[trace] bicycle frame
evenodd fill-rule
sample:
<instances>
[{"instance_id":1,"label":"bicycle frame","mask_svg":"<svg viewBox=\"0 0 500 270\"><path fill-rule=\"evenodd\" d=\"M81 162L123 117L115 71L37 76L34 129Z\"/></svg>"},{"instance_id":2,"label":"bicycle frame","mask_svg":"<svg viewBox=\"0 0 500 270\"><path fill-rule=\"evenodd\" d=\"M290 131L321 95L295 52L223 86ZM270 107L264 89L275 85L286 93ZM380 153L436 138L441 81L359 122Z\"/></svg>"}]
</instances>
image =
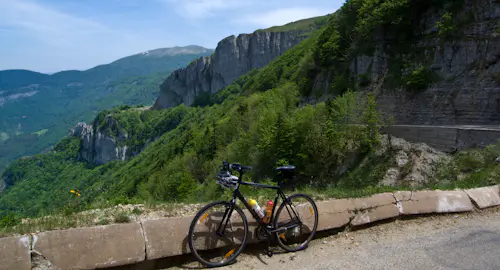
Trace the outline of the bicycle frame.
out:
<instances>
[{"instance_id":1,"label":"bicycle frame","mask_svg":"<svg viewBox=\"0 0 500 270\"><path fill-rule=\"evenodd\" d=\"M279 181L277 186L263 184L250 182L242 181L243 174L241 171L238 180L238 182L234 190L230 208L226 209L218 229L216 230L219 235L221 233L219 231L226 217L230 217L233 211L236 204L236 198L243 202L248 211L252 214L253 217L259 224L265 228L268 233L273 233L283 229L274 228L273 224L275 211L277 206L278 199L280 196L283 200L283 202L287 202L287 197L281 189L280 183ZM263 223L261 219L255 212L242 194L239 190L240 185L244 185L251 186L258 188L263 188L274 189L277 191L274 200L274 204L272 209L272 213L270 218L269 223ZM224 231L227 225L229 218L225 221L222 231ZM293 213L298 216L294 209L292 208ZM288 227L285 227L284 230L288 229ZM290 226L291 228L296 226Z\"/></svg>"}]
</instances>

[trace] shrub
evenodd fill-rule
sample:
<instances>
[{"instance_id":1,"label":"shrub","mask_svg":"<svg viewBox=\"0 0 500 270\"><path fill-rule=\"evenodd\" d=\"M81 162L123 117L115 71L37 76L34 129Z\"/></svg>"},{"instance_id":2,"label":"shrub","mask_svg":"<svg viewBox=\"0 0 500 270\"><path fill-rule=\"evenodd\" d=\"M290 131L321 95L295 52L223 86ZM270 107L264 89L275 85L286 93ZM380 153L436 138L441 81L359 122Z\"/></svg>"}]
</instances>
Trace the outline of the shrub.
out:
<instances>
[{"instance_id":1,"label":"shrub","mask_svg":"<svg viewBox=\"0 0 500 270\"><path fill-rule=\"evenodd\" d=\"M436 74L427 67L423 66L420 66L411 72L409 75L405 76L404 80L406 88L412 91L419 91L427 89L429 85L433 83L436 79Z\"/></svg>"},{"instance_id":2,"label":"shrub","mask_svg":"<svg viewBox=\"0 0 500 270\"><path fill-rule=\"evenodd\" d=\"M8 213L0 219L0 228L5 227L12 227L21 223L20 219L14 214L12 213Z\"/></svg>"},{"instance_id":3,"label":"shrub","mask_svg":"<svg viewBox=\"0 0 500 270\"><path fill-rule=\"evenodd\" d=\"M130 218L127 214L127 213L123 211L119 211L114 217L115 224L116 223L128 223L130 222Z\"/></svg>"},{"instance_id":4,"label":"shrub","mask_svg":"<svg viewBox=\"0 0 500 270\"><path fill-rule=\"evenodd\" d=\"M457 32L457 28L454 21L453 14L449 12L446 12L442 17L440 21L436 22L436 26L439 30L438 35L445 40L449 40L453 38L456 34Z\"/></svg>"},{"instance_id":5,"label":"shrub","mask_svg":"<svg viewBox=\"0 0 500 270\"><path fill-rule=\"evenodd\" d=\"M134 207L134 209L132 211L133 214L138 215L142 214L144 212L142 210L136 207Z\"/></svg>"}]
</instances>

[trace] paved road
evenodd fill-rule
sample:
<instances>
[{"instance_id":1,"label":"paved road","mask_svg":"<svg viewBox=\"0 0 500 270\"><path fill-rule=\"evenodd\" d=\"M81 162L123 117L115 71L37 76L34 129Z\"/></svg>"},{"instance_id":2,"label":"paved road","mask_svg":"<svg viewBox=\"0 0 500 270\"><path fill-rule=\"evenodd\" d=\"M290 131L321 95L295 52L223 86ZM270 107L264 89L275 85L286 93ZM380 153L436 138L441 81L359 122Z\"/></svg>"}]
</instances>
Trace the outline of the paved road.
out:
<instances>
[{"instance_id":1,"label":"paved road","mask_svg":"<svg viewBox=\"0 0 500 270\"><path fill-rule=\"evenodd\" d=\"M218 269L363 269L472 269L477 270L500 269L500 207L479 213L430 217L408 220L402 220L352 232L343 232L315 240L306 251L294 253L276 254L271 259L256 250L241 255L236 263L230 266ZM185 264L174 269L184 268L190 264Z\"/></svg>"}]
</instances>

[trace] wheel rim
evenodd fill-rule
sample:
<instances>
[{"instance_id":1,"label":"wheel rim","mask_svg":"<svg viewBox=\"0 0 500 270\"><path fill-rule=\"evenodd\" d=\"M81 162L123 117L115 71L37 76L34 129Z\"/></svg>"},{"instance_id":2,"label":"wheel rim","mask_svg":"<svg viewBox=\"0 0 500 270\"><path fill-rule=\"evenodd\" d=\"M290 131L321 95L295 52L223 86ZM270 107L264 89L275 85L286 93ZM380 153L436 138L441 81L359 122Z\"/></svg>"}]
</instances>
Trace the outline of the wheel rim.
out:
<instances>
[{"instance_id":1,"label":"wheel rim","mask_svg":"<svg viewBox=\"0 0 500 270\"><path fill-rule=\"evenodd\" d=\"M191 236L191 242L194 253L201 259L202 263L209 265L222 265L231 262L239 253L245 240L245 228L243 218L235 208L232 212L231 218L224 218L225 211L229 211L229 205L225 204L216 204L197 215ZM226 229L217 231L221 223L223 228L225 221L227 221Z\"/></svg>"},{"instance_id":2,"label":"wheel rim","mask_svg":"<svg viewBox=\"0 0 500 270\"><path fill-rule=\"evenodd\" d=\"M307 247L307 245L315 233L317 225L317 210L314 204L307 197L301 196L295 196L290 199L292 205L286 204L277 215L277 228L290 227L284 231L281 231L277 233L278 240L286 250L300 250Z\"/></svg>"}]
</instances>

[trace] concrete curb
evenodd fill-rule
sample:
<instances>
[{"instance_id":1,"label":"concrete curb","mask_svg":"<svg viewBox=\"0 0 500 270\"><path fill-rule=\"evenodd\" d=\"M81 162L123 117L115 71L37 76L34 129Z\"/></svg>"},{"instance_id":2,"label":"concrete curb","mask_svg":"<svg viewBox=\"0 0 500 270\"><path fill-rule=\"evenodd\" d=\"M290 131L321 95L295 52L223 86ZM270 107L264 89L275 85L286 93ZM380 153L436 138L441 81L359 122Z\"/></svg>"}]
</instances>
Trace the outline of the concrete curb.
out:
<instances>
[{"instance_id":1,"label":"concrete curb","mask_svg":"<svg viewBox=\"0 0 500 270\"><path fill-rule=\"evenodd\" d=\"M189 253L187 238L190 223L194 216L188 216L155 220L150 220L139 223L117 224L102 226L43 232L38 234L15 237L0 238L0 249L2 253L0 257L0 270L21 269L30 269L34 266L32 262L32 254L40 256L52 266L45 269L87 269L106 268L127 265ZM475 207L479 209L500 205L500 185L465 190L443 191L439 190L419 191L399 191L392 193L384 193L362 198L348 199L338 199L317 202L319 217L318 231L340 228L347 226L358 226L405 215L417 215L433 213L446 213L469 212L473 211ZM245 210L249 224L249 243L258 242L254 234L255 225L250 214Z\"/></svg>"}]
</instances>

